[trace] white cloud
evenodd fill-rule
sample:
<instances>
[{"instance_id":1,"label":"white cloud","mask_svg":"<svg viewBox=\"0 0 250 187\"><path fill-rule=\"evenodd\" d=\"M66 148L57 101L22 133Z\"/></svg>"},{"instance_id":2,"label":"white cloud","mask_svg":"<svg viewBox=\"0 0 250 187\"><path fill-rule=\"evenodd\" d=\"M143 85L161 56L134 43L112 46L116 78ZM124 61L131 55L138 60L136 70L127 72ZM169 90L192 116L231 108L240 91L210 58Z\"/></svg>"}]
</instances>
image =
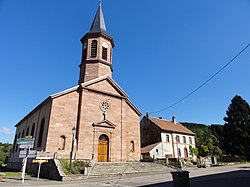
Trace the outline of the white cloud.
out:
<instances>
[{"instance_id":1,"label":"white cloud","mask_svg":"<svg viewBox=\"0 0 250 187\"><path fill-rule=\"evenodd\" d=\"M2 127L0 130L0 132L7 135L12 134L13 134L11 129L9 128Z\"/></svg>"}]
</instances>

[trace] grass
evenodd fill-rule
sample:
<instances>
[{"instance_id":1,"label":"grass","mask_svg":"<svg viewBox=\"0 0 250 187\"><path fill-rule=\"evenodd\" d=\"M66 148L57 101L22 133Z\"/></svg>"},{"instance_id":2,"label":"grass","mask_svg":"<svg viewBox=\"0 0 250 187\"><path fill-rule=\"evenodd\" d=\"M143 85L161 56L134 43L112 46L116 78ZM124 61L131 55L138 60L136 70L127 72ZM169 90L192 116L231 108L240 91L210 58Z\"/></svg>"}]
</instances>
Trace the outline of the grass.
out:
<instances>
[{"instance_id":1,"label":"grass","mask_svg":"<svg viewBox=\"0 0 250 187\"><path fill-rule=\"evenodd\" d=\"M8 178L21 178L21 172L16 172L8 171L10 172L7 171L5 172L0 172L1 175L2 173L5 179L5 177ZM25 178L31 178L31 176L26 173L25 176Z\"/></svg>"},{"instance_id":2,"label":"grass","mask_svg":"<svg viewBox=\"0 0 250 187\"><path fill-rule=\"evenodd\" d=\"M20 171L8 169L7 167L0 167L0 175L2 175L7 178L21 178L21 173ZM26 173L25 176L25 178L29 178L32 176Z\"/></svg>"}]
</instances>

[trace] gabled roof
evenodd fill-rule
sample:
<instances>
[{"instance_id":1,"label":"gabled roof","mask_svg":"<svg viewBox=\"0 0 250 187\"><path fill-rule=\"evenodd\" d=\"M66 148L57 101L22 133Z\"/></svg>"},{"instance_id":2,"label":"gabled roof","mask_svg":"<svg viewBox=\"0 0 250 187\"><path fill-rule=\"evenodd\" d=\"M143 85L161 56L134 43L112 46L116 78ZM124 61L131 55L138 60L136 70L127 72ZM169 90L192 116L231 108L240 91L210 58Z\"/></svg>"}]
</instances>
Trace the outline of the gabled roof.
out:
<instances>
[{"instance_id":1,"label":"gabled roof","mask_svg":"<svg viewBox=\"0 0 250 187\"><path fill-rule=\"evenodd\" d=\"M162 142L158 142L144 147L142 148L141 149L141 153L148 153L154 148Z\"/></svg>"},{"instance_id":2,"label":"gabled roof","mask_svg":"<svg viewBox=\"0 0 250 187\"><path fill-rule=\"evenodd\" d=\"M106 30L106 26L104 17L103 12L100 4L99 6L94 19L91 26L89 33L102 33L109 36L109 35Z\"/></svg>"},{"instance_id":3,"label":"gabled roof","mask_svg":"<svg viewBox=\"0 0 250 187\"><path fill-rule=\"evenodd\" d=\"M79 90L79 87L83 89L88 89L87 86L94 84L101 81L106 80L115 88L120 95L121 96L115 95L112 96L123 98L125 99L127 104L140 116L141 116L141 112L129 101L128 96L113 79L107 75L106 76L100 77L89 81L81 84L80 86L76 86L60 92L55 94L51 95L41 103L28 114L15 125L15 127L22 123L23 119L24 120L38 109L45 104L52 101L54 99L62 96L72 92L77 91L78 88ZM106 90L103 90L102 93L107 94L109 94L104 91ZM111 123L107 123L110 125L111 125ZM90 88L89 90L91 90Z\"/></svg>"},{"instance_id":4,"label":"gabled roof","mask_svg":"<svg viewBox=\"0 0 250 187\"><path fill-rule=\"evenodd\" d=\"M111 84L122 97L128 98L128 96L119 86L109 75L104 75L106 76L99 77L95 79L82 83L81 85L83 88L87 88L89 86L93 84L95 84L104 80L108 80L106 81L110 83L108 84ZM105 92L104 89L103 91Z\"/></svg>"},{"instance_id":5,"label":"gabled roof","mask_svg":"<svg viewBox=\"0 0 250 187\"><path fill-rule=\"evenodd\" d=\"M126 99L126 103L140 116L141 116L141 112L129 101L128 96L122 89L109 75L104 75L106 76L99 77L95 79L85 82L80 85L83 89L86 89L94 91L96 90L89 89L88 86L89 86L96 83L106 80L111 85L115 88L120 95L114 95L112 96L119 97ZM53 99L57 97L59 97L68 93L75 91L80 87L78 86L76 86L74 87L61 92L51 95L50 97ZM102 90L102 94L103 93L109 94L105 92L105 90Z\"/></svg>"},{"instance_id":6,"label":"gabled roof","mask_svg":"<svg viewBox=\"0 0 250 187\"><path fill-rule=\"evenodd\" d=\"M176 124L171 121L160 119L159 118L145 117L146 118L156 125L163 130L171 132L180 133L188 134L193 135L195 134L190 130L179 123L176 123Z\"/></svg>"}]
</instances>

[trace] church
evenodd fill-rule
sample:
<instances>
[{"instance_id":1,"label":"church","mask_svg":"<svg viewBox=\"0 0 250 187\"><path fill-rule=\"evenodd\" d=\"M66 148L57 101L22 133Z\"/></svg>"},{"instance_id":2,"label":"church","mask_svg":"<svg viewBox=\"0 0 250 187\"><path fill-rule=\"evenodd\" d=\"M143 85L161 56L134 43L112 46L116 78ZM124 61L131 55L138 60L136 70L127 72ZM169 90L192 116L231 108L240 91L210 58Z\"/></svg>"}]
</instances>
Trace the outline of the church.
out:
<instances>
[{"instance_id":1,"label":"church","mask_svg":"<svg viewBox=\"0 0 250 187\"><path fill-rule=\"evenodd\" d=\"M51 95L35 108L16 124L16 129L12 152L9 159L8 166L14 168L20 168L22 159L19 158L19 147L16 139L31 135L35 140L33 150L48 152L58 158L70 158L71 152L73 155L73 159L97 162L117 162L136 161L140 160L140 119L141 113L130 101L127 94L121 88L112 78L112 51L114 47L114 40L107 32L101 4L99 6L90 29L81 39L82 47L82 55L81 59L79 80L76 86L58 93Z\"/></svg>"}]
</instances>

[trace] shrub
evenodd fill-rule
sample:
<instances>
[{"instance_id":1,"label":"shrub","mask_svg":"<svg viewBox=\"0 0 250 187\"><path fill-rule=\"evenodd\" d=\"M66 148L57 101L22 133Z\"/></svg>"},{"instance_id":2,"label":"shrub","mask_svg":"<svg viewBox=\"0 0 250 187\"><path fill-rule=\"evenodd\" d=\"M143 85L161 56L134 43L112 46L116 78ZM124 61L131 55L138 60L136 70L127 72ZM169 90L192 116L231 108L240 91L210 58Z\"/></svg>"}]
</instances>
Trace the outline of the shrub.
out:
<instances>
[{"instance_id":1,"label":"shrub","mask_svg":"<svg viewBox=\"0 0 250 187\"><path fill-rule=\"evenodd\" d=\"M72 164L72 173L75 174L84 174L84 171L85 167L90 167L89 164L88 164L83 161L73 161ZM61 159L60 161L63 168L63 172L64 171L66 175L70 175L71 174L70 171L70 160L68 159Z\"/></svg>"},{"instance_id":2,"label":"shrub","mask_svg":"<svg viewBox=\"0 0 250 187\"><path fill-rule=\"evenodd\" d=\"M154 159L148 155L144 156L144 158L139 161L143 162L154 162Z\"/></svg>"}]
</instances>

